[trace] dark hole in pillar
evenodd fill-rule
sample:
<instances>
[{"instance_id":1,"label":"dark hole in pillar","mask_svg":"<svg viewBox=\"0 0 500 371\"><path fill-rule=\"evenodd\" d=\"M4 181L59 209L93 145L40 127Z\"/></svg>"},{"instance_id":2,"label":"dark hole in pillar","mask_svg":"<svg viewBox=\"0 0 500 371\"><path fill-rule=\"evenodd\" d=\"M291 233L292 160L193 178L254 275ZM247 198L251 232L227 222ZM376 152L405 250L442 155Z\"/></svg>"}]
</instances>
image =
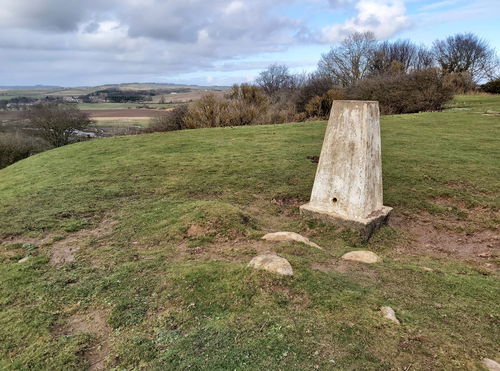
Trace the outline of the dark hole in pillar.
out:
<instances>
[{"instance_id":1,"label":"dark hole in pillar","mask_svg":"<svg viewBox=\"0 0 500 371\"><path fill-rule=\"evenodd\" d=\"M336 203L337 202L337 198L334 197L332 200L333 203Z\"/></svg>"}]
</instances>

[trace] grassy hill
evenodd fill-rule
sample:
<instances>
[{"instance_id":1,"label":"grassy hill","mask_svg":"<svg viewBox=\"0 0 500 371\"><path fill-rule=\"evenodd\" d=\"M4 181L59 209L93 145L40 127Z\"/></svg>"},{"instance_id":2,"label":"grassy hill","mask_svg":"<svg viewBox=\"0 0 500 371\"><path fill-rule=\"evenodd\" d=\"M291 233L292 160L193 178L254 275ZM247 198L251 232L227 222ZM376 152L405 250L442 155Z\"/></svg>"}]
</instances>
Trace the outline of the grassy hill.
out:
<instances>
[{"instance_id":1,"label":"grassy hill","mask_svg":"<svg viewBox=\"0 0 500 371\"><path fill-rule=\"evenodd\" d=\"M317 165L306 157L319 155L326 122L198 130L93 140L45 152L0 170L0 369L144 368L149 369L326 369L459 369L480 367L482 357L498 358L500 298L498 279L499 165L500 96L458 96L445 112L382 117L384 203L396 209L390 225L380 230L367 245L351 233L300 218L297 207L308 200ZM285 278L245 267L252 257L264 251L273 251L289 260L296 275ZM259 240L265 232L288 230L304 234L324 248L324 252L299 243L272 243ZM370 265L340 261L342 253L360 248L372 250L382 257L384 262ZM401 322L399 327L381 317L379 307L391 305Z\"/></svg>"}]
</instances>

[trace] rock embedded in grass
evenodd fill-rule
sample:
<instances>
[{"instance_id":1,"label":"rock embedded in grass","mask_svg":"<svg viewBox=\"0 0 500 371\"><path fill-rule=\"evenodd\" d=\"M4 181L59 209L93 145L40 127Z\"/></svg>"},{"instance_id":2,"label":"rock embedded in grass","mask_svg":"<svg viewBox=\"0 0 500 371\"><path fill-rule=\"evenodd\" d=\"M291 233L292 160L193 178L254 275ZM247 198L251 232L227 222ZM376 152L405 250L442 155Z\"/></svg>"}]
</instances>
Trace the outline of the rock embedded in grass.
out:
<instances>
[{"instance_id":1,"label":"rock embedded in grass","mask_svg":"<svg viewBox=\"0 0 500 371\"><path fill-rule=\"evenodd\" d=\"M500 364L497 362L491 359L485 358L483 358L482 362L485 367L490 371L500 371Z\"/></svg>"},{"instance_id":2,"label":"rock embedded in grass","mask_svg":"<svg viewBox=\"0 0 500 371\"><path fill-rule=\"evenodd\" d=\"M276 232L267 234L262 237L263 240L272 241L291 241L300 242L313 247L323 250L322 247L311 241L307 238L299 234L294 232L289 232L284 231L280 232Z\"/></svg>"},{"instance_id":3,"label":"rock embedded in grass","mask_svg":"<svg viewBox=\"0 0 500 371\"><path fill-rule=\"evenodd\" d=\"M23 263L29 260L30 256L28 256L30 255L26 256L19 260L18 263Z\"/></svg>"},{"instance_id":4,"label":"rock embedded in grass","mask_svg":"<svg viewBox=\"0 0 500 371\"><path fill-rule=\"evenodd\" d=\"M343 255L342 258L344 260L354 261L369 264L375 263L381 261L381 260L375 253L368 251L353 251Z\"/></svg>"},{"instance_id":5,"label":"rock embedded in grass","mask_svg":"<svg viewBox=\"0 0 500 371\"><path fill-rule=\"evenodd\" d=\"M380 308L380 310L384 318L388 319L397 324L400 324L400 322L397 318L395 314L395 311L390 307L388 306L384 306Z\"/></svg>"},{"instance_id":6,"label":"rock embedded in grass","mask_svg":"<svg viewBox=\"0 0 500 371\"><path fill-rule=\"evenodd\" d=\"M251 260L248 266L255 269L259 269L264 270L282 275L293 276L293 270L290 264L286 259L273 254L263 254L255 257Z\"/></svg>"}]
</instances>

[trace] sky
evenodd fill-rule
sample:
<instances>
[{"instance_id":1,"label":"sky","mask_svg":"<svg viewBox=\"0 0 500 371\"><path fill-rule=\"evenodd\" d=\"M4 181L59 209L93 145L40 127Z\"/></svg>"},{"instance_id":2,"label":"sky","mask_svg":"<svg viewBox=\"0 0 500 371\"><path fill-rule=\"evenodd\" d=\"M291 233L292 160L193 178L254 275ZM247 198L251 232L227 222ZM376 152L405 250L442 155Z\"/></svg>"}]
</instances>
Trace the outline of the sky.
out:
<instances>
[{"instance_id":1,"label":"sky","mask_svg":"<svg viewBox=\"0 0 500 371\"><path fill-rule=\"evenodd\" d=\"M372 31L378 40L409 39L419 44L431 45L433 41L458 33L471 32L488 41L491 47L500 52L500 31L499 0L443 0L439 1L399 0L0 0L0 85L26 85L91 86L109 83L148 82L210 85L225 85L253 81L260 71L273 63L286 64L292 72L310 72L314 70L320 57L350 33Z\"/></svg>"}]
</instances>

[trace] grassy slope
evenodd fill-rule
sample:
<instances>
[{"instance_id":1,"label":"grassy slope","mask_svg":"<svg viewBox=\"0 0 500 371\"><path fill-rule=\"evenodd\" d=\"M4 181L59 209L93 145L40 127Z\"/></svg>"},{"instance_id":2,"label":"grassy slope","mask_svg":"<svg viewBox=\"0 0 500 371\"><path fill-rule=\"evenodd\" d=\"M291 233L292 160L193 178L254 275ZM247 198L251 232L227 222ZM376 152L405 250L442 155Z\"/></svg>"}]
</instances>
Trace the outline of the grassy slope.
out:
<instances>
[{"instance_id":1,"label":"grassy slope","mask_svg":"<svg viewBox=\"0 0 500 371\"><path fill-rule=\"evenodd\" d=\"M401 255L397 250L409 240L403 229L386 227L366 246L348 233L300 219L296 206L308 200L316 166L305 157L319 154L325 122L268 126L198 130L90 141L39 154L0 171L0 237L5 239L0 251L0 368L77 368L89 363L88 353L106 343L107 364L129 367L213 369L319 369L455 368L474 367L482 357L497 358L499 301L498 278L493 271L453 259ZM458 97L452 106L469 110L382 117L385 204L394 207L400 218L412 218L412 213L462 219L471 232L498 227L498 219L483 218L469 211L480 209L498 212L500 117L481 115L486 109L500 111L500 97ZM258 240L264 232L289 229L306 235L326 248L325 253L299 244L284 243L266 246L290 260L296 275L290 279L247 269L245 265L263 246ZM93 313L99 309L111 330L95 334L90 331L77 331L71 335L55 330L68 325L76 314ZM368 267L340 264L337 258L348 249L369 247L385 258L383 263ZM80 248L76 261L55 268L48 262L51 249L65 239ZM397 328L379 317L378 309L382 304L394 307L403 325ZM102 228L107 223L113 226L111 234L73 233L83 229ZM31 244L9 243L8 235ZM421 269L422 264L436 269L434 274ZM16 262L25 255L32 256L25 264ZM434 201L447 199L452 207ZM193 224L201 233L191 232ZM319 270L312 267L336 268Z\"/></svg>"}]
</instances>

